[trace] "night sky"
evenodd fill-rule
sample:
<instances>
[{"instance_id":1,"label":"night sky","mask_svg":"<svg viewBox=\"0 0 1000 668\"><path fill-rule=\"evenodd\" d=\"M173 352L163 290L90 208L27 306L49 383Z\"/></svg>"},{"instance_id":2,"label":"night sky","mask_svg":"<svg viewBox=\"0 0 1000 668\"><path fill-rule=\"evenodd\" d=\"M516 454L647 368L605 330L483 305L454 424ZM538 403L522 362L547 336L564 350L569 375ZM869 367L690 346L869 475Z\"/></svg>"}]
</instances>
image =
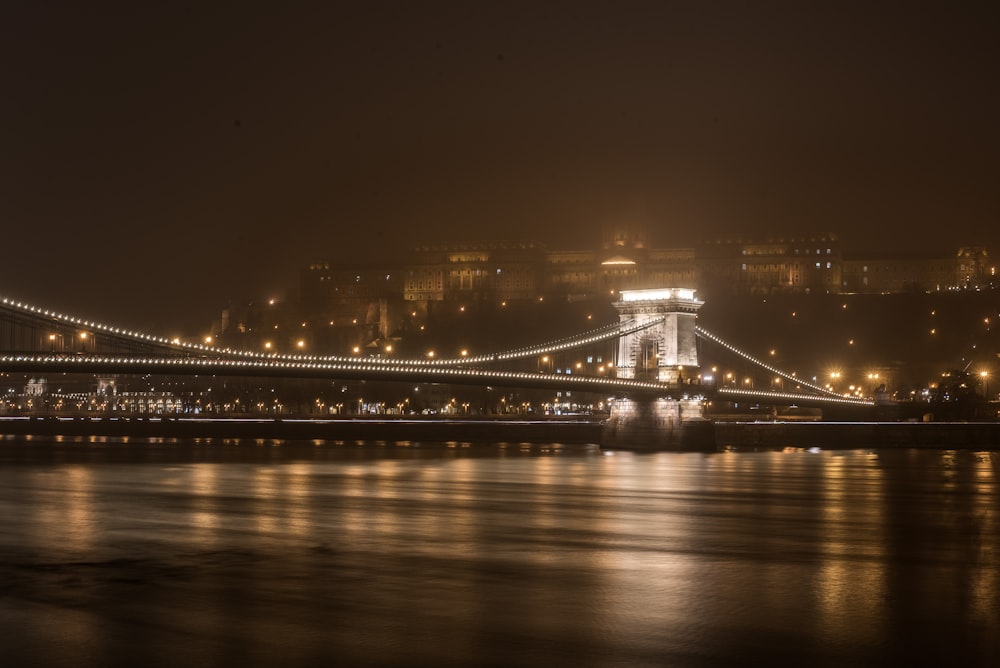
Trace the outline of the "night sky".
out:
<instances>
[{"instance_id":1,"label":"night sky","mask_svg":"<svg viewBox=\"0 0 1000 668\"><path fill-rule=\"evenodd\" d=\"M764 2L332 3L323 8L297 9L278 3L52 3L7 1L0 13L0 214L3 236L0 294L172 335L205 328L225 304L283 293L312 258L353 263L395 261L419 242L529 238L556 248L594 248L602 225L642 224L656 246L690 245L709 235L835 231L855 251L931 250L981 242L1000 254L1000 92L998 17L977 4Z\"/></svg>"}]
</instances>

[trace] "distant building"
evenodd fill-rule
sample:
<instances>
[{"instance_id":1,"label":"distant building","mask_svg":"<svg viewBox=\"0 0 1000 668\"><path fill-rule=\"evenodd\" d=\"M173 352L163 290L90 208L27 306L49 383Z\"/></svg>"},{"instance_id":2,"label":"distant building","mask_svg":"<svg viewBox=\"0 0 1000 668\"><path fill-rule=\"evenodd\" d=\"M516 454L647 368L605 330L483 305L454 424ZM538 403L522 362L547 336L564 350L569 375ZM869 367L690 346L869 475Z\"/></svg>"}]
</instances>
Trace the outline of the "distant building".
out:
<instances>
[{"instance_id":1,"label":"distant building","mask_svg":"<svg viewBox=\"0 0 1000 668\"><path fill-rule=\"evenodd\" d=\"M415 249L405 266L354 266L315 261L301 271L298 301L264 302L225 312L219 342L262 350L289 351L355 350L355 354L381 351L395 339L418 330L435 309L454 303L501 303L514 300L611 298L620 291L672 286L694 287L703 298L744 295L923 292L981 288L994 285L996 270L985 247L964 247L954 251L916 255L853 256L845 252L836 233L717 237L693 247L648 248L644 232L610 228L603 233L600 247L589 250L555 250L538 243L475 242L426 245Z\"/></svg>"},{"instance_id":2,"label":"distant building","mask_svg":"<svg viewBox=\"0 0 1000 668\"><path fill-rule=\"evenodd\" d=\"M414 250L412 262L403 269L404 274L402 297L406 302L465 301L476 302L535 298L541 293L545 253L544 247L536 243L507 244L503 243L469 243L465 244L423 246Z\"/></svg>"},{"instance_id":3,"label":"distant building","mask_svg":"<svg viewBox=\"0 0 1000 668\"><path fill-rule=\"evenodd\" d=\"M336 267L325 261L312 263L302 271L300 279L300 303L306 311L330 319L353 319L365 316L365 311L358 311L358 305L382 299L398 299L403 283L400 270L381 268Z\"/></svg>"},{"instance_id":4,"label":"distant building","mask_svg":"<svg viewBox=\"0 0 1000 668\"><path fill-rule=\"evenodd\" d=\"M621 230L606 232L600 249L589 251L548 251L543 269L546 293L557 296L582 297L603 294L611 295L622 290L639 289L668 285L673 286L689 286L695 283L697 274L694 248L647 249L644 235Z\"/></svg>"},{"instance_id":5,"label":"distant building","mask_svg":"<svg viewBox=\"0 0 1000 668\"><path fill-rule=\"evenodd\" d=\"M41 397L48 394L48 386L46 378L31 378L24 388L24 395L28 397Z\"/></svg>"},{"instance_id":6,"label":"distant building","mask_svg":"<svg viewBox=\"0 0 1000 668\"><path fill-rule=\"evenodd\" d=\"M828 293L840 292L843 268L841 246L836 234L813 234L787 237L781 236L763 238L751 237L728 237L709 240L698 247L695 260L698 276L695 285L704 292L718 294Z\"/></svg>"},{"instance_id":7,"label":"distant building","mask_svg":"<svg viewBox=\"0 0 1000 668\"><path fill-rule=\"evenodd\" d=\"M993 285L996 271L985 248L979 247L962 247L954 254L944 255L939 253L903 254L892 256L868 256L845 259L842 284L844 292L873 293L886 293L925 292L982 288Z\"/></svg>"}]
</instances>

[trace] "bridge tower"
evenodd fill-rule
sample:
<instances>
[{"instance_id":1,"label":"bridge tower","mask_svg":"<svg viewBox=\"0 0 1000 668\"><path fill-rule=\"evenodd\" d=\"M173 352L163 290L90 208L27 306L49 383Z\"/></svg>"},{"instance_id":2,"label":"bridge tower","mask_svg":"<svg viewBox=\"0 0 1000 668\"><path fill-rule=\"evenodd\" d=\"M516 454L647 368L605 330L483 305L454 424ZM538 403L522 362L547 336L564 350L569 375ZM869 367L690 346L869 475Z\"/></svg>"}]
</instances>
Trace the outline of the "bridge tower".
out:
<instances>
[{"instance_id":1,"label":"bridge tower","mask_svg":"<svg viewBox=\"0 0 1000 668\"><path fill-rule=\"evenodd\" d=\"M620 337L616 364L618 377L678 384L690 379L685 373L687 367L699 367L696 340L696 315L703 302L694 298L694 290L682 288L624 290L615 305L619 313L621 322L658 323Z\"/></svg>"},{"instance_id":2,"label":"bridge tower","mask_svg":"<svg viewBox=\"0 0 1000 668\"><path fill-rule=\"evenodd\" d=\"M714 427L704 419L704 407L700 397L689 395L687 385L698 369L696 322L697 312L704 302L694 298L694 290L681 288L622 291L620 300L615 303L622 323L649 325L620 337L616 364L618 377L662 382L675 387L670 396L648 399L618 398L611 404L611 413L603 434L604 442L611 445L656 450L680 447L714 447Z\"/></svg>"}]
</instances>

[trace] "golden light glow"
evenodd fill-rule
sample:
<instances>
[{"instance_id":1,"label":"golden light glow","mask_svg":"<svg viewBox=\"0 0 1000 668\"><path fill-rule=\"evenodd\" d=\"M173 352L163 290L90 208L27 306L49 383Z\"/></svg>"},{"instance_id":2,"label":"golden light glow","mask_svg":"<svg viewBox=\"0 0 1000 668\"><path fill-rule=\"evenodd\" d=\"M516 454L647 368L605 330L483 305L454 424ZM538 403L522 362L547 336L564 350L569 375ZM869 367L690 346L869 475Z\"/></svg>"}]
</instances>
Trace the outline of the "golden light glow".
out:
<instances>
[{"instance_id":1,"label":"golden light glow","mask_svg":"<svg viewBox=\"0 0 1000 668\"><path fill-rule=\"evenodd\" d=\"M694 301L695 290L686 288L670 288L666 289L626 290L621 291L621 301L626 302L660 300L668 300L675 299L689 301Z\"/></svg>"}]
</instances>

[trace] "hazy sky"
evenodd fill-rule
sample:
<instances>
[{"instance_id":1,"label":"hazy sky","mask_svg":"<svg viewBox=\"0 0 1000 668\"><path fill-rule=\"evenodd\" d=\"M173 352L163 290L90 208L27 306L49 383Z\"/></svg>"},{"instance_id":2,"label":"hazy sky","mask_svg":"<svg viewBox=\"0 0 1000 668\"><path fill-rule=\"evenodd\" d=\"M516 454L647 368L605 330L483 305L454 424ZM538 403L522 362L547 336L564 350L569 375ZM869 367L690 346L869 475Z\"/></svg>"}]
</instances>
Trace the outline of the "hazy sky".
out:
<instances>
[{"instance_id":1,"label":"hazy sky","mask_svg":"<svg viewBox=\"0 0 1000 668\"><path fill-rule=\"evenodd\" d=\"M741 232L836 231L855 250L951 249L965 243L984 243L1000 254L1000 54L998 17L981 3L711 2L392 2L329 3L308 9L277 3L50 3L6 2L0 12L0 218L3 235L0 293L161 331L173 323L206 325L229 300L251 300L295 283L299 268L316 257L351 263L393 258L417 243L525 237L559 248L596 246L602 224L642 223L657 246L690 245L705 236Z\"/></svg>"}]
</instances>

